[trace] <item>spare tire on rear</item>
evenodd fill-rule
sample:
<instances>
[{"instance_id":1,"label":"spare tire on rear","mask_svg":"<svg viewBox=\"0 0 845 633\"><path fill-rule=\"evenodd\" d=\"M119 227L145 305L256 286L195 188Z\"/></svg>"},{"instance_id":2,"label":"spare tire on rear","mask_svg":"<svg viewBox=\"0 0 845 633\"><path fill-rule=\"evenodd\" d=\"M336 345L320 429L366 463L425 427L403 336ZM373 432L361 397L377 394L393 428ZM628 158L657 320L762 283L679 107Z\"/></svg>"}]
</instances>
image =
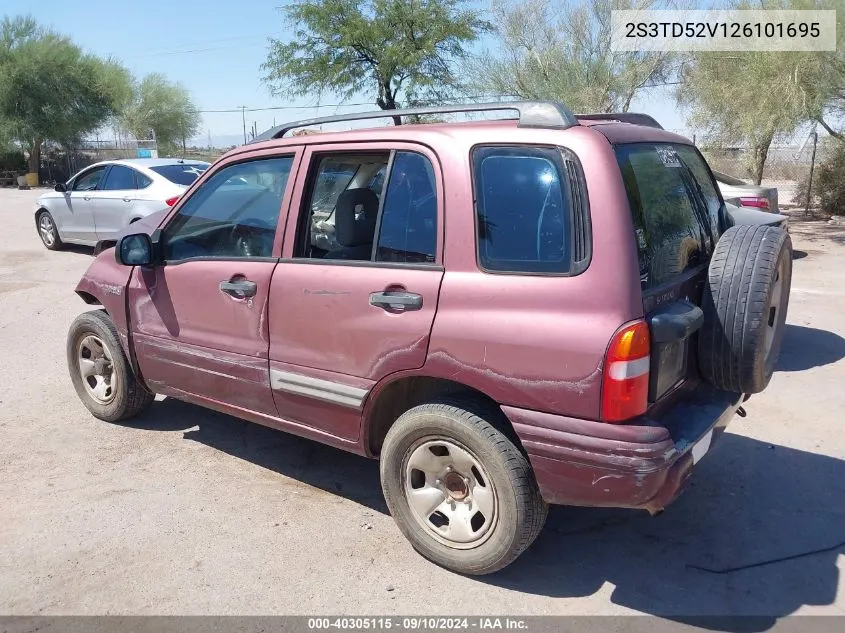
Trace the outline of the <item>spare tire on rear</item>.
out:
<instances>
[{"instance_id":1,"label":"spare tire on rear","mask_svg":"<svg viewBox=\"0 0 845 633\"><path fill-rule=\"evenodd\" d=\"M729 228L718 241L711 260L703 299L704 323L699 335L699 361L702 377L716 387L730 391L749 394L761 392L769 383L779 354L784 333L792 270L792 244L788 233L779 227L742 225Z\"/></svg>"}]
</instances>

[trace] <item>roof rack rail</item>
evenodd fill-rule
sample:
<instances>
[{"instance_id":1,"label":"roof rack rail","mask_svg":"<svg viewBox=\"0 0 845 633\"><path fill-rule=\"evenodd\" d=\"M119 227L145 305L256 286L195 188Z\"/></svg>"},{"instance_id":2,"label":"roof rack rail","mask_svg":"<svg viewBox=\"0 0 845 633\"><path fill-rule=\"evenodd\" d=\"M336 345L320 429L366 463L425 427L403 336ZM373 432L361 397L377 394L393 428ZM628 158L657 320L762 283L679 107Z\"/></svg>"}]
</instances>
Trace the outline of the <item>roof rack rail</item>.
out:
<instances>
[{"instance_id":1,"label":"roof rack rail","mask_svg":"<svg viewBox=\"0 0 845 633\"><path fill-rule=\"evenodd\" d=\"M649 115L642 113L625 112L623 113L599 113L575 114L576 119L608 121L617 121L656 128L660 129L664 129L657 120Z\"/></svg>"},{"instance_id":2,"label":"roof rack rail","mask_svg":"<svg viewBox=\"0 0 845 633\"><path fill-rule=\"evenodd\" d=\"M512 110L518 111L518 126L525 127L563 129L578 125L577 119L564 105L551 102L527 101L451 105L375 111L308 119L283 124L270 129L255 138L251 143L280 138L293 129L323 124L383 118L455 113Z\"/></svg>"}]
</instances>

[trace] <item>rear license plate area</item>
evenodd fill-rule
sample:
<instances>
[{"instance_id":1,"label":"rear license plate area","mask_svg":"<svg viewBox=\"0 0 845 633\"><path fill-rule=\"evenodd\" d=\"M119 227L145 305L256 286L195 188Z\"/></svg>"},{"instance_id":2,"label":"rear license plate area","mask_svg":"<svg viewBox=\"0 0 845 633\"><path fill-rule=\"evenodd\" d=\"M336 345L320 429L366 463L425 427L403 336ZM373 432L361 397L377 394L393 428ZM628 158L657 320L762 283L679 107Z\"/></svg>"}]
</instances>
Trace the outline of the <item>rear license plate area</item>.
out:
<instances>
[{"instance_id":1,"label":"rear license plate area","mask_svg":"<svg viewBox=\"0 0 845 633\"><path fill-rule=\"evenodd\" d=\"M652 357L648 399L652 402L656 401L666 393L687 375L690 338L664 343L653 343L651 352Z\"/></svg>"}]
</instances>

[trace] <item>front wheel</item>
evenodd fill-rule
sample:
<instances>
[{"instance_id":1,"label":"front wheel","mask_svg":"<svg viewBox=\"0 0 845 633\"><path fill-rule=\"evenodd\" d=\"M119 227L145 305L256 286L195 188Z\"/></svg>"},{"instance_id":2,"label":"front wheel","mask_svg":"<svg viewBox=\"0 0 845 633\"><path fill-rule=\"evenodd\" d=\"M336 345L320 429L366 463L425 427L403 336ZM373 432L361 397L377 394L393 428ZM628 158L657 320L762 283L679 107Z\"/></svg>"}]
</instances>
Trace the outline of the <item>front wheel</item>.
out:
<instances>
[{"instance_id":1,"label":"front wheel","mask_svg":"<svg viewBox=\"0 0 845 633\"><path fill-rule=\"evenodd\" d=\"M79 315L70 326L67 342L67 356L69 373L75 389L81 401L95 417L110 422L116 422L137 415L151 404L154 397L136 378L120 343L116 329L109 315L100 309Z\"/></svg>"},{"instance_id":2,"label":"front wheel","mask_svg":"<svg viewBox=\"0 0 845 633\"><path fill-rule=\"evenodd\" d=\"M382 485L387 505L399 528L418 552L439 565L460 573L478 575L492 573L507 566L526 550L540 533L547 514L547 506L541 497L529 461L509 438L493 425L502 415L497 409L478 400L450 400L419 405L404 413L389 430L382 449L380 469Z\"/></svg>"},{"instance_id":3,"label":"front wheel","mask_svg":"<svg viewBox=\"0 0 845 633\"><path fill-rule=\"evenodd\" d=\"M53 219L50 213L46 211L43 211L38 214L36 221L39 235L45 247L50 250L58 250L62 248L63 244Z\"/></svg>"}]
</instances>

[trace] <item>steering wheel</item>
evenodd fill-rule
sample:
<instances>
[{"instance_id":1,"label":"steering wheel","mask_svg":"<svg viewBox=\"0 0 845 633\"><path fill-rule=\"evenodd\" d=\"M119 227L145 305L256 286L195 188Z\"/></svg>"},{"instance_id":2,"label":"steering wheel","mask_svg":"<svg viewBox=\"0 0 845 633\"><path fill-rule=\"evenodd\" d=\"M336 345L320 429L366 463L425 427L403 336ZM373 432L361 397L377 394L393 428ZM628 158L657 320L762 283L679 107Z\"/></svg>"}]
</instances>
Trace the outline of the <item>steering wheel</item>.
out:
<instances>
[{"instance_id":1,"label":"steering wheel","mask_svg":"<svg viewBox=\"0 0 845 633\"><path fill-rule=\"evenodd\" d=\"M272 237L274 233L273 228L266 220L259 218L247 218L234 224L230 232L230 241L236 256L247 257L253 257L270 256L272 249ZM268 241L268 233L271 237Z\"/></svg>"}]
</instances>

